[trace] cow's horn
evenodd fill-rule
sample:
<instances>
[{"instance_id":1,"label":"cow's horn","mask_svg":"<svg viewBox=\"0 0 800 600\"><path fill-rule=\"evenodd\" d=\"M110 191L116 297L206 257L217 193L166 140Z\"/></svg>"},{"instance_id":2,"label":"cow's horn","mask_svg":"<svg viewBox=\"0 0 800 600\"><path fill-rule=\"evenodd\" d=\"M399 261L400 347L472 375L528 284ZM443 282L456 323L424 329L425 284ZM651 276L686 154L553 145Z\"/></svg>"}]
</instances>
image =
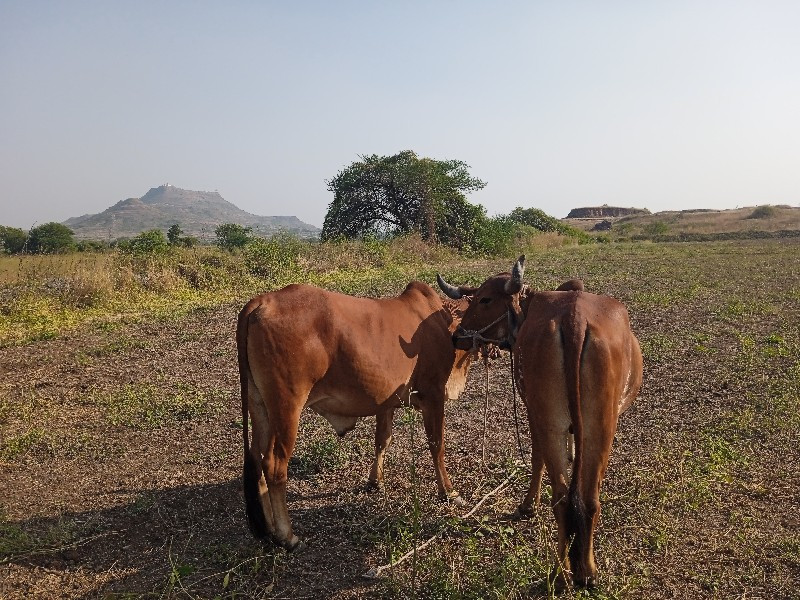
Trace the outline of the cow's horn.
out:
<instances>
[{"instance_id":1,"label":"cow's horn","mask_svg":"<svg viewBox=\"0 0 800 600\"><path fill-rule=\"evenodd\" d=\"M459 288L448 283L440 276L442 275L437 274L437 283L444 293L446 295L452 299L458 299L462 298L463 294Z\"/></svg>"},{"instance_id":2,"label":"cow's horn","mask_svg":"<svg viewBox=\"0 0 800 600\"><path fill-rule=\"evenodd\" d=\"M506 284L505 287L505 292L511 295L519 293L522 289L523 284L522 282L524 271L525 255L521 255L512 268L512 276Z\"/></svg>"}]
</instances>

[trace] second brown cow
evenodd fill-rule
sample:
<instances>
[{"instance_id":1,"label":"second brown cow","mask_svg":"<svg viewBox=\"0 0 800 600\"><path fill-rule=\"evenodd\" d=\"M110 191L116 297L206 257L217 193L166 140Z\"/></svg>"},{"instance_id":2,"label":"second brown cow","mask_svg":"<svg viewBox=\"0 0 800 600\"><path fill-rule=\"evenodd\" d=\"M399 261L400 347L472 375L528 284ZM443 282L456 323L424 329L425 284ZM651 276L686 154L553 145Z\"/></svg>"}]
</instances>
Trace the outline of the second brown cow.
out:
<instances>
[{"instance_id":1,"label":"second brown cow","mask_svg":"<svg viewBox=\"0 0 800 600\"><path fill-rule=\"evenodd\" d=\"M599 491L606 470L619 415L636 399L642 380L642 357L638 341L632 332L626 307L614 298L584 292L582 282L572 280L555 291L534 292L523 285L524 255L514 265L511 273L502 273L488 279L478 288L455 287L440 279L442 290L452 298L470 297L470 304L454 337L456 348L469 349L486 342L512 349L515 361L515 377L527 410L531 434L532 477L528 492L518 509L518 516L530 516L539 499L542 475L546 466L553 488L552 506L558 526L559 581L564 584L569 573L577 585L593 586L598 578L593 549L593 535L600 512ZM574 461L569 450L574 437Z\"/></svg>"}]
</instances>

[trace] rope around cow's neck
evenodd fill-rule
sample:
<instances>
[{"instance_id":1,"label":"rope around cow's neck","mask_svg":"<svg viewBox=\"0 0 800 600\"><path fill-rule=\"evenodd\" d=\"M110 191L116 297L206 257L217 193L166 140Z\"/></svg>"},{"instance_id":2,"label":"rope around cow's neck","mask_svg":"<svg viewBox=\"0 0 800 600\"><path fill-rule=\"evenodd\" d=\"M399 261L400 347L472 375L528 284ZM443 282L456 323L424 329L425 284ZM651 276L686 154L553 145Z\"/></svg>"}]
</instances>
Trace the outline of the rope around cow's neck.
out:
<instances>
[{"instance_id":1,"label":"rope around cow's neck","mask_svg":"<svg viewBox=\"0 0 800 600\"><path fill-rule=\"evenodd\" d=\"M476 352L479 346L488 343L499 345L508 340L502 340L487 338L482 335L487 330L497 324L502 320L508 316L506 312L491 323L479 330L462 330L464 333L457 333L456 337L463 339L472 338L472 351Z\"/></svg>"},{"instance_id":2,"label":"rope around cow's neck","mask_svg":"<svg viewBox=\"0 0 800 600\"><path fill-rule=\"evenodd\" d=\"M516 374L514 366L513 349L513 337L507 336L505 340L501 340L485 338L482 334L508 316L508 312L479 330L464 330L463 334L456 336L462 339L472 338L472 352L477 352L479 347L484 348L486 344L490 343L501 347L504 341L509 348L512 389L512 401L518 452L522 463L525 467L529 468L522 446L518 414L517 405L516 382ZM482 453L482 460L484 467L486 466L485 457L485 441L487 424L488 402L488 355L485 354L486 377Z\"/></svg>"}]
</instances>

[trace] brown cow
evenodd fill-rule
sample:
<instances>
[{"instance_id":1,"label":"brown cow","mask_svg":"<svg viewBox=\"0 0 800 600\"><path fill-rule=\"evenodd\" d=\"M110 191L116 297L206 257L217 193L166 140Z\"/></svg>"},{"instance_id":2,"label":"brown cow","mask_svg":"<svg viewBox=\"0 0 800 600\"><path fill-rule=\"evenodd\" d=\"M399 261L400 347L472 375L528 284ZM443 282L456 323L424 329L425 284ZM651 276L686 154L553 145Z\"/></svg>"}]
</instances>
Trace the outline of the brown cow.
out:
<instances>
[{"instance_id":1,"label":"brown cow","mask_svg":"<svg viewBox=\"0 0 800 600\"><path fill-rule=\"evenodd\" d=\"M585 292L579 279L566 282L556 291L533 292L523 285L524 255L515 264L511 274L502 273L488 279L478 289L452 286L441 280L442 288L452 299L471 294L471 302L454 337L456 348L470 348L479 343L493 343L513 349L518 387L526 405L531 433L532 477L528 492L517 512L518 516L529 517L539 500L543 470L546 466L553 489L553 508L559 531L558 556L563 570L558 582L566 583L565 573L571 572L575 584L586 586L596 585L597 572L593 549L593 534L600 511L599 490L607 466L618 417L636 398L642 382L642 357L638 341L632 332L626 307L613 298ZM569 475L571 437L574 433L575 450L571 479Z\"/></svg>"},{"instance_id":2,"label":"brown cow","mask_svg":"<svg viewBox=\"0 0 800 600\"><path fill-rule=\"evenodd\" d=\"M468 302L444 301L425 283L411 282L399 297L381 299L353 297L304 285L294 285L252 298L238 317L237 337L243 416L244 462L243 477L248 523L257 538L271 537L275 542L293 551L301 542L293 533L286 502L287 466L295 445L301 411L307 406L328 420L340 436L354 428L359 417L376 415L376 456L369 475L369 485L381 485L384 454L390 443L394 410L400 405L412 405L421 411L440 496L463 503L450 482L444 463L443 417L445 397L457 398L463 388L470 363L469 353L454 349L451 338ZM248 439L248 412L253 424L252 445Z\"/></svg>"}]
</instances>

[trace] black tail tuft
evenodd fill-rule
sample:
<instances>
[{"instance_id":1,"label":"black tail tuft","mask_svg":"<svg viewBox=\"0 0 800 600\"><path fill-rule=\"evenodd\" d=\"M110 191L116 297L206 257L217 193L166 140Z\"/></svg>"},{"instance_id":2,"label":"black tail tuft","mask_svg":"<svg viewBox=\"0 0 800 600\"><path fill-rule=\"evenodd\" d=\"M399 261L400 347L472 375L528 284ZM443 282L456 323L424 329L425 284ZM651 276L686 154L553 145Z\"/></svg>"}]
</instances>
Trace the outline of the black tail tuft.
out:
<instances>
[{"instance_id":1,"label":"black tail tuft","mask_svg":"<svg viewBox=\"0 0 800 600\"><path fill-rule=\"evenodd\" d=\"M587 545L590 541L591 531L590 519L584 502L578 490L570 488L566 516L568 537L571 541L569 552L570 565L573 572L573 579L578 583L586 579L586 574L580 572L583 568L584 563L583 559L588 551Z\"/></svg>"},{"instance_id":2,"label":"black tail tuft","mask_svg":"<svg viewBox=\"0 0 800 600\"><path fill-rule=\"evenodd\" d=\"M256 539L263 539L267 537L269 533L267 524L261 504L259 489L260 470L256 461L248 451L244 456L243 479L243 485L247 518L250 531Z\"/></svg>"}]
</instances>

